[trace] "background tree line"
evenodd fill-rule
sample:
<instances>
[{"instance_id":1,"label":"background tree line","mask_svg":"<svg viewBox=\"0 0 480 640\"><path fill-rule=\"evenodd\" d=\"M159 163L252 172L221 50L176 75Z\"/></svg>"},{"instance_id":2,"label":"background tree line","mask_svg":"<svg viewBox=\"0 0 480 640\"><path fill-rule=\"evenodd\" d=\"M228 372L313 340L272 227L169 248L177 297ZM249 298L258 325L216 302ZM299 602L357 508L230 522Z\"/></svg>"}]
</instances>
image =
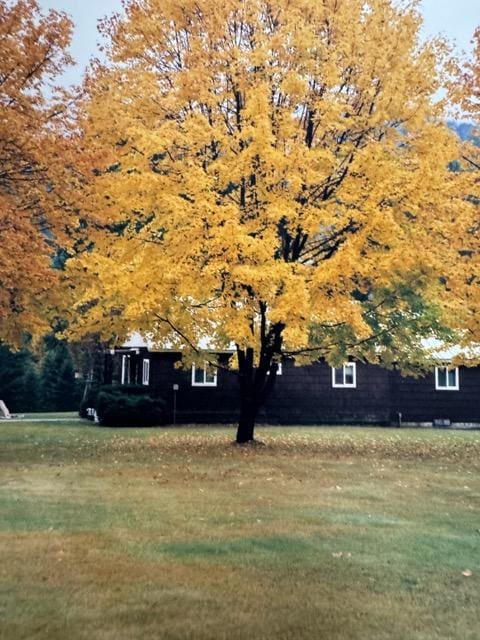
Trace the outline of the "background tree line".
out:
<instances>
[{"instance_id":1,"label":"background tree line","mask_svg":"<svg viewBox=\"0 0 480 640\"><path fill-rule=\"evenodd\" d=\"M20 349L12 350L5 344L0 344L0 396L11 412L56 411L77 411L85 394L92 385L97 385L103 378L104 345L92 337L81 342L73 343L58 339L52 332L44 338L39 346L35 347L27 343Z\"/></svg>"}]
</instances>

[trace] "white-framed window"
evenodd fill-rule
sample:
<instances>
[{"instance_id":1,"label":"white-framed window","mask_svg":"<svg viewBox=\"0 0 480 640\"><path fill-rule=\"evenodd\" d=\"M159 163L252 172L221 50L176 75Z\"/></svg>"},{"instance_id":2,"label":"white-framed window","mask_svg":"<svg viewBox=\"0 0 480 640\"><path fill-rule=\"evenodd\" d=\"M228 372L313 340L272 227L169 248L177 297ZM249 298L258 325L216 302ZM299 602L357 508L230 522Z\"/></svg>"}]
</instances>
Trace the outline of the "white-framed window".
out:
<instances>
[{"instance_id":1,"label":"white-framed window","mask_svg":"<svg viewBox=\"0 0 480 640\"><path fill-rule=\"evenodd\" d=\"M278 376L283 375L283 371L282 364L280 361L278 364L277 362L277 368L276 375ZM267 375L271 374L270 373L270 371L267 371Z\"/></svg>"},{"instance_id":2,"label":"white-framed window","mask_svg":"<svg viewBox=\"0 0 480 640\"><path fill-rule=\"evenodd\" d=\"M121 381L121 384L130 384L131 361L129 355L122 355Z\"/></svg>"},{"instance_id":3,"label":"white-framed window","mask_svg":"<svg viewBox=\"0 0 480 640\"><path fill-rule=\"evenodd\" d=\"M205 363L204 367L198 367L192 364L192 386L217 386L217 371Z\"/></svg>"},{"instance_id":4,"label":"white-framed window","mask_svg":"<svg viewBox=\"0 0 480 640\"><path fill-rule=\"evenodd\" d=\"M336 368L332 366L332 386L336 388L356 388L356 363L352 362L346 362L343 366Z\"/></svg>"},{"instance_id":5,"label":"white-framed window","mask_svg":"<svg viewBox=\"0 0 480 640\"><path fill-rule=\"evenodd\" d=\"M435 367L435 390L459 390L459 371L458 367L450 368L445 366Z\"/></svg>"},{"instance_id":6,"label":"white-framed window","mask_svg":"<svg viewBox=\"0 0 480 640\"><path fill-rule=\"evenodd\" d=\"M149 385L150 373L150 360L148 359L143 359L142 370L142 384L145 385Z\"/></svg>"}]
</instances>

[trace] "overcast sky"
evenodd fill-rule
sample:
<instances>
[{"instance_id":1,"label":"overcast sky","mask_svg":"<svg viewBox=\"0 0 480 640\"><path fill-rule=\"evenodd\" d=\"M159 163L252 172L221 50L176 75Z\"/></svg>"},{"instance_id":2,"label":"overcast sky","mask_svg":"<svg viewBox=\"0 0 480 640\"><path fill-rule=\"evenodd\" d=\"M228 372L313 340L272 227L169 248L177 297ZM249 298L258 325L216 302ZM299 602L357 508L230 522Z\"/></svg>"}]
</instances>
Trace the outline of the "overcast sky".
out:
<instances>
[{"instance_id":1,"label":"overcast sky","mask_svg":"<svg viewBox=\"0 0 480 640\"><path fill-rule=\"evenodd\" d=\"M96 24L98 19L115 11L121 11L121 0L38 0L43 8L53 8L66 11L72 17L75 24L75 30L71 50L78 66L68 71L65 76L65 82L70 83L79 82L83 69L90 58L96 53L96 44L99 38L96 28ZM425 24L424 28L426 35L431 35L441 33L455 40L461 50L471 50L470 43L475 27L480 24L480 0L422 0Z\"/></svg>"}]
</instances>

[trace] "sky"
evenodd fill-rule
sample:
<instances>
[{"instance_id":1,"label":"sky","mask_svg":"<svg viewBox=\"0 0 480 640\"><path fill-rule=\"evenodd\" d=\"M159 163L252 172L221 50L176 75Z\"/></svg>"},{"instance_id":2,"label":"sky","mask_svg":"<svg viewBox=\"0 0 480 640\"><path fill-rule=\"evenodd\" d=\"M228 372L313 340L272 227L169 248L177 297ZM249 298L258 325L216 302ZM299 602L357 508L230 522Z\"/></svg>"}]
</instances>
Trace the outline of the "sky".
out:
<instances>
[{"instance_id":1,"label":"sky","mask_svg":"<svg viewBox=\"0 0 480 640\"><path fill-rule=\"evenodd\" d=\"M121 0L39 0L41 6L45 9L52 8L65 11L72 17L75 24L75 29L71 48L71 52L78 65L65 73L64 81L67 84L80 82L83 68L87 65L89 60L96 52L96 43L100 40L95 26L98 19L121 9ZM471 51L470 43L475 27L480 25L480 5L479 0L422 0L422 5L424 20L424 31L427 36L435 35L440 33L455 41L461 50Z\"/></svg>"}]
</instances>

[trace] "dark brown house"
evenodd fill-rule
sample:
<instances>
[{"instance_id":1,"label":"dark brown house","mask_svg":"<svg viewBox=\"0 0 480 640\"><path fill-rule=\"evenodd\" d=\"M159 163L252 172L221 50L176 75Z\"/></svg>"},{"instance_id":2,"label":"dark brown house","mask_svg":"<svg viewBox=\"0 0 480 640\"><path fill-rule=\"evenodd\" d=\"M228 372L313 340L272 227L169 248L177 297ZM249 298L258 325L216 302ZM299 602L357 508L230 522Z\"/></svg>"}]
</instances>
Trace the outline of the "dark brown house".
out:
<instances>
[{"instance_id":1,"label":"dark brown house","mask_svg":"<svg viewBox=\"0 0 480 640\"><path fill-rule=\"evenodd\" d=\"M445 426L453 425L480 426L480 367L450 367L443 361L431 372L420 378L404 377L397 371L359 362L349 362L339 368L332 368L323 360L306 366L295 366L292 360L283 360L274 389L259 415L258 422L273 424L355 424ZM113 351L107 358L106 382L122 384L144 384L152 396L161 397L166 403L166 420L170 423L234 423L238 418L238 381L236 372L220 369L213 371L206 367L177 368L182 354L171 351L154 352L145 347L127 347ZM221 357L225 365L232 354L225 353Z\"/></svg>"}]
</instances>

